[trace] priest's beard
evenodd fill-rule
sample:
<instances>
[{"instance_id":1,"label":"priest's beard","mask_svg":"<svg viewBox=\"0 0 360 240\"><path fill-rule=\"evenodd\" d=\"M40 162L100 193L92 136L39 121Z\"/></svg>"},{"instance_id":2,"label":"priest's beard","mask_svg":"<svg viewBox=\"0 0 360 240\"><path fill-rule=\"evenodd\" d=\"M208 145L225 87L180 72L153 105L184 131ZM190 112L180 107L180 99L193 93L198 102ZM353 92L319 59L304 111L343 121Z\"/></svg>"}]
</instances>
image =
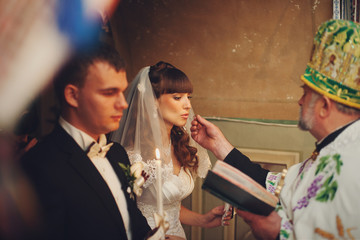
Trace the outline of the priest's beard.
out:
<instances>
[{"instance_id":1,"label":"priest's beard","mask_svg":"<svg viewBox=\"0 0 360 240\"><path fill-rule=\"evenodd\" d=\"M301 106L300 111L300 116L298 124L298 127L302 130L307 131L311 129L312 129L313 125L313 108L308 110L303 117L303 109Z\"/></svg>"},{"instance_id":2,"label":"priest's beard","mask_svg":"<svg viewBox=\"0 0 360 240\"><path fill-rule=\"evenodd\" d=\"M316 101L318 100L320 96L317 94L313 93L311 97L311 99L305 112L304 114L304 106L302 106L300 107L299 118L298 126L301 130L308 131L312 129L314 124L314 110Z\"/></svg>"}]
</instances>

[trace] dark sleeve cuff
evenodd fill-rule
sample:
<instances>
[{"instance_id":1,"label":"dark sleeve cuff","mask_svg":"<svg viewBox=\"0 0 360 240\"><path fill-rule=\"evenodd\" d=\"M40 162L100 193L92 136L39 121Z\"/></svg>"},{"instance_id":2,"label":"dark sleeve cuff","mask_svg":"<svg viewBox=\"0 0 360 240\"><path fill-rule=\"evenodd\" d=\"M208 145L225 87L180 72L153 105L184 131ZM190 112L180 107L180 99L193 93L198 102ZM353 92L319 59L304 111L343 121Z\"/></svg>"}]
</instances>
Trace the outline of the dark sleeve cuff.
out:
<instances>
[{"instance_id":1,"label":"dark sleeve cuff","mask_svg":"<svg viewBox=\"0 0 360 240\"><path fill-rule=\"evenodd\" d=\"M264 187L266 187L265 183L267 175L269 171L263 168L258 164L251 162L251 160L250 159L235 148L226 156L226 157L223 161L233 166L249 176Z\"/></svg>"}]
</instances>

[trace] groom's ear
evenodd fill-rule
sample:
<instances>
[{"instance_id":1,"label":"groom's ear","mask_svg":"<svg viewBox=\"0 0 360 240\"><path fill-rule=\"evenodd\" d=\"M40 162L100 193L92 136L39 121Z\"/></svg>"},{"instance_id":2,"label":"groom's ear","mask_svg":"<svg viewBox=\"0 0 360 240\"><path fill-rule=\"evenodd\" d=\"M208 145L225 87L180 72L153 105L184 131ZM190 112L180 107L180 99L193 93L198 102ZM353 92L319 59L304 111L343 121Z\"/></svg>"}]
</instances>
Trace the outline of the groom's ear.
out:
<instances>
[{"instance_id":1,"label":"groom's ear","mask_svg":"<svg viewBox=\"0 0 360 240\"><path fill-rule=\"evenodd\" d=\"M64 93L65 101L72 107L78 107L78 96L79 90L77 86L70 84L69 84L65 87L64 91Z\"/></svg>"}]
</instances>

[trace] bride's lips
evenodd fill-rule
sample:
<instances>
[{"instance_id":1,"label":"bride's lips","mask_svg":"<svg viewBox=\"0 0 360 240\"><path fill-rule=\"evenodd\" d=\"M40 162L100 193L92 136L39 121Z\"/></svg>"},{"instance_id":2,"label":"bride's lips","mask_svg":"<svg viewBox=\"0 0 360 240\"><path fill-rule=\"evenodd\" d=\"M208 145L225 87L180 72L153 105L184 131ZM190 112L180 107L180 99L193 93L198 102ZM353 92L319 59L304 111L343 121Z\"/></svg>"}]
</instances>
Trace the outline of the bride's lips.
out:
<instances>
[{"instance_id":1,"label":"bride's lips","mask_svg":"<svg viewBox=\"0 0 360 240\"><path fill-rule=\"evenodd\" d=\"M119 121L121 120L122 115L116 115L112 116L112 119Z\"/></svg>"},{"instance_id":2,"label":"bride's lips","mask_svg":"<svg viewBox=\"0 0 360 240\"><path fill-rule=\"evenodd\" d=\"M187 119L189 115L190 114L182 114L181 117Z\"/></svg>"}]
</instances>

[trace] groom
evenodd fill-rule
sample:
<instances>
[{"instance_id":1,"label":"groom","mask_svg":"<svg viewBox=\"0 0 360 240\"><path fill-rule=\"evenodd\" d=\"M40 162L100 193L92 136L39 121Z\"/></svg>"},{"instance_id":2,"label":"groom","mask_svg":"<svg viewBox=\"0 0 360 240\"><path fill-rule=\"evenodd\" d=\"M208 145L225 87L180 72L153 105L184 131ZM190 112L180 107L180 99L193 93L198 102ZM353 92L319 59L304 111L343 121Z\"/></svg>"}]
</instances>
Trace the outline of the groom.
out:
<instances>
[{"instance_id":1,"label":"groom","mask_svg":"<svg viewBox=\"0 0 360 240\"><path fill-rule=\"evenodd\" d=\"M136 202L129 197L128 189L129 183L118 163L130 164L126 152L119 144L115 143L111 146L104 146L106 142L105 134L118 128L123 111L128 106L123 93L128 85L123 61L114 48L105 45L101 45L93 51L73 57L59 73L54 84L56 93L61 103L61 114L58 123L52 133L46 137L25 155L22 161L23 169L32 183L37 193L42 208L45 239L133 239L143 239L150 230L146 220L136 206ZM92 152L93 146L101 153Z\"/></svg>"}]
</instances>

